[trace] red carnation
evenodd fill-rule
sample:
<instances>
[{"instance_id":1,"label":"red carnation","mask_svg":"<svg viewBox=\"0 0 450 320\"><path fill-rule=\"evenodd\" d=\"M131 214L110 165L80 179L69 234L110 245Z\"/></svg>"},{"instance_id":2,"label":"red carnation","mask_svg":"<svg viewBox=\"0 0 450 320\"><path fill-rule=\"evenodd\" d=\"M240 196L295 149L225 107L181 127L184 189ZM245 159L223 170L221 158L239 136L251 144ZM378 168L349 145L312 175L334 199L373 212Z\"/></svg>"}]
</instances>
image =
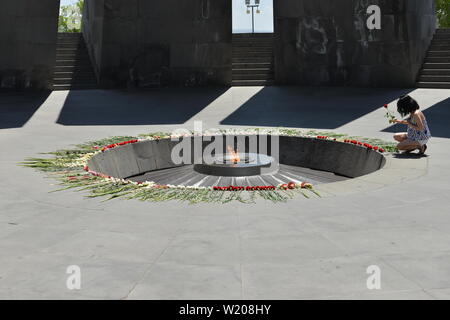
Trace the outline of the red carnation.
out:
<instances>
[{"instance_id":1,"label":"red carnation","mask_svg":"<svg viewBox=\"0 0 450 320\"><path fill-rule=\"evenodd\" d=\"M388 108L388 104L384 104L384 108L388 109L386 108Z\"/></svg>"},{"instance_id":2,"label":"red carnation","mask_svg":"<svg viewBox=\"0 0 450 320\"><path fill-rule=\"evenodd\" d=\"M289 182L288 185L289 190L290 189L294 189L295 187L295 183L293 182Z\"/></svg>"}]
</instances>

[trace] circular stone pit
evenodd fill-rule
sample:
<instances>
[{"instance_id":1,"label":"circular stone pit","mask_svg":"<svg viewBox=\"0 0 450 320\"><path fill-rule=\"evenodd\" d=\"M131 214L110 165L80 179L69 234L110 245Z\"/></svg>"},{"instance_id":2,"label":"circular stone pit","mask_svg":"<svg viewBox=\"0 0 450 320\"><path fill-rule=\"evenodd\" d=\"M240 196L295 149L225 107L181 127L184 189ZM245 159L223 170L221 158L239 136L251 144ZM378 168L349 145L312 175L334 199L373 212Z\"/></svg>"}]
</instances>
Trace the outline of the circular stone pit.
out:
<instances>
[{"instance_id":1,"label":"circular stone pit","mask_svg":"<svg viewBox=\"0 0 450 320\"><path fill-rule=\"evenodd\" d=\"M245 161L238 165L234 163L223 165L218 161L213 165L197 164L175 164L172 160L172 150L180 142L169 139L145 140L131 144L120 146L95 155L89 160L88 165L91 170L110 176L137 182L152 181L159 184L205 187L234 185L239 186L276 185L292 182L309 182L315 185L323 183L340 181L363 176L381 169L386 162L385 158L381 153L362 146L336 141L320 139L310 137L288 136L277 136L279 143L278 157L270 155L272 151L270 145L265 152L260 152L260 161L254 162L254 156L248 149L248 141L256 137L260 142L260 136L256 135L252 137L235 135L236 138L247 139L245 149L241 154ZM223 153L217 155L217 161L227 156L227 146L223 145ZM203 141L202 151L211 143ZM267 167L268 160L274 165ZM257 153L262 149L259 144ZM194 163L193 155L190 163ZM217 137L211 137L211 141Z\"/></svg>"}]
</instances>

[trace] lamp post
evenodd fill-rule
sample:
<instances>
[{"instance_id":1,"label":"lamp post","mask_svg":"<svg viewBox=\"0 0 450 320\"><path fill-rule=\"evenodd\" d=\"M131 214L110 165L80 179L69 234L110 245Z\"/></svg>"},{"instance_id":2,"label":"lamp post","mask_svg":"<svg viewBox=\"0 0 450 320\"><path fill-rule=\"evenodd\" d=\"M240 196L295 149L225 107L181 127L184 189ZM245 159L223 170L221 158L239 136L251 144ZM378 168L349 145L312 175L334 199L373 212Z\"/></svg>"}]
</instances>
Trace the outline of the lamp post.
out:
<instances>
[{"instance_id":1,"label":"lamp post","mask_svg":"<svg viewBox=\"0 0 450 320\"><path fill-rule=\"evenodd\" d=\"M260 0L252 0L254 1L252 5L251 0L245 0L245 3L247 7L247 14L252 14L252 33L255 33L255 21L254 16L255 12L254 9L257 8L256 13L258 14L262 13L261 12L259 8L260 4ZM250 10L251 8L251 12Z\"/></svg>"}]
</instances>

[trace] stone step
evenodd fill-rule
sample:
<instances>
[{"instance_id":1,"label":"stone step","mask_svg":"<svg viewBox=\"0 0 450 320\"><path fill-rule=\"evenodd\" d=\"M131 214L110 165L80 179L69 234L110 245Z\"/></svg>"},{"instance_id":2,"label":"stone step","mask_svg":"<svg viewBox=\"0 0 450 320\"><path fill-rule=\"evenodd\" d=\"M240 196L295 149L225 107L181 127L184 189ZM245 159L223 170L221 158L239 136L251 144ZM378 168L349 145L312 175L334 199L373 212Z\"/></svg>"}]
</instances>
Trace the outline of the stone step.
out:
<instances>
[{"instance_id":1,"label":"stone step","mask_svg":"<svg viewBox=\"0 0 450 320\"><path fill-rule=\"evenodd\" d=\"M54 78L63 78L82 79L90 79L95 78L95 74L91 71L75 71L71 72L54 72L53 75Z\"/></svg>"},{"instance_id":2,"label":"stone step","mask_svg":"<svg viewBox=\"0 0 450 320\"><path fill-rule=\"evenodd\" d=\"M250 53L248 54L234 54L232 55L233 59L250 58L260 58L269 59L273 59L273 53L260 53L258 54Z\"/></svg>"},{"instance_id":3,"label":"stone step","mask_svg":"<svg viewBox=\"0 0 450 320\"><path fill-rule=\"evenodd\" d=\"M75 78L77 79L71 78L54 78L53 81L54 85L61 85L66 84L64 85L71 84L77 84L95 86L97 82L90 79L81 79Z\"/></svg>"},{"instance_id":4,"label":"stone step","mask_svg":"<svg viewBox=\"0 0 450 320\"><path fill-rule=\"evenodd\" d=\"M59 32L57 33L58 37L71 37L80 36L83 34L79 32Z\"/></svg>"},{"instance_id":5,"label":"stone step","mask_svg":"<svg viewBox=\"0 0 450 320\"><path fill-rule=\"evenodd\" d=\"M84 68L82 67L90 68L91 66L90 62L88 60L84 61L72 60L59 60L61 61L56 61L55 67L65 67Z\"/></svg>"},{"instance_id":6,"label":"stone step","mask_svg":"<svg viewBox=\"0 0 450 320\"><path fill-rule=\"evenodd\" d=\"M450 57L450 50L444 50L440 51L429 51L427 55L427 57Z\"/></svg>"},{"instance_id":7,"label":"stone step","mask_svg":"<svg viewBox=\"0 0 450 320\"><path fill-rule=\"evenodd\" d=\"M252 51L244 51L240 52L236 51L237 52L233 51L232 56L235 57L255 57L253 56L260 57L271 57L274 55L273 51L258 52Z\"/></svg>"},{"instance_id":8,"label":"stone step","mask_svg":"<svg viewBox=\"0 0 450 320\"><path fill-rule=\"evenodd\" d=\"M233 53L239 54L242 53L271 53L274 51L273 47L260 48L252 47L246 48L248 47L233 47L232 52Z\"/></svg>"},{"instance_id":9,"label":"stone step","mask_svg":"<svg viewBox=\"0 0 450 320\"><path fill-rule=\"evenodd\" d=\"M269 45L270 44L274 44L274 39L265 39L261 40L253 39L232 39L232 43L244 44L248 43L255 44L265 44Z\"/></svg>"},{"instance_id":10,"label":"stone step","mask_svg":"<svg viewBox=\"0 0 450 320\"><path fill-rule=\"evenodd\" d=\"M450 82L450 71L448 75L423 75L423 74L419 76L419 82Z\"/></svg>"},{"instance_id":11,"label":"stone step","mask_svg":"<svg viewBox=\"0 0 450 320\"><path fill-rule=\"evenodd\" d=\"M97 86L91 85L75 84L77 85L67 84L64 84L60 85L53 85L53 89L54 91L69 90L88 90L97 89Z\"/></svg>"},{"instance_id":12,"label":"stone step","mask_svg":"<svg viewBox=\"0 0 450 320\"><path fill-rule=\"evenodd\" d=\"M261 49L235 48L233 48L232 53L235 54L273 54L273 48Z\"/></svg>"},{"instance_id":13,"label":"stone step","mask_svg":"<svg viewBox=\"0 0 450 320\"><path fill-rule=\"evenodd\" d=\"M73 65L69 66L55 66L54 71L55 72L77 72L92 71L92 69L91 65Z\"/></svg>"},{"instance_id":14,"label":"stone step","mask_svg":"<svg viewBox=\"0 0 450 320\"><path fill-rule=\"evenodd\" d=\"M422 88L429 88L446 89L450 89L450 82L418 82L417 85L417 87Z\"/></svg>"},{"instance_id":15,"label":"stone step","mask_svg":"<svg viewBox=\"0 0 450 320\"><path fill-rule=\"evenodd\" d=\"M232 77L233 81L236 80L273 80L274 78L273 72L268 72L270 73L264 73L258 74L260 73L243 74L245 73L239 74L240 73L237 74L233 73Z\"/></svg>"},{"instance_id":16,"label":"stone step","mask_svg":"<svg viewBox=\"0 0 450 320\"><path fill-rule=\"evenodd\" d=\"M71 52L63 53L57 52L56 56L56 60L69 60L76 59L74 60L81 59L89 59L89 54L88 56L87 52L83 52L73 51L75 52Z\"/></svg>"},{"instance_id":17,"label":"stone step","mask_svg":"<svg viewBox=\"0 0 450 320\"><path fill-rule=\"evenodd\" d=\"M274 81L272 80L233 80L232 82L232 86L270 86L274 84Z\"/></svg>"},{"instance_id":18,"label":"stone step","mask_svg":"<svg viewBox=\"0 0 450 320\"><path fill-rule=\"evenodd\" d=\"M83 38L82 37L79 37L75 38L59 38L57 39L57 43L78 43L83 42Z\"/></svg>"},{"instance_id":19,"label":"stone step","mask_svg":"<svg viewBox=\"0 0 450 320\"><path fill-rule=\"evenodd\" d=\"M58 47L57 45L57 53L63 53L80 52L86 52L86 47L82 45L78 46L68 47Z\"/></svg>"},{"instance_id":20,"label":"stone step","mask_svg":"<svg viewBox=\"0 0 450 320\"><path fill-rule=\"evenodd\" d=\"M53 77L53 90L60 90L87 89L92 89L97 87L97 80L92 68L92 66L88 52L82 36L79 32L78 34L58 34L57 52Z\"/></svg>"},{"instance_id":21,"label":"stone step","mask_svg":"<svg viewBox=\"0 0 450 320\"><path fill-rule=\"evenodd\" d=\"M450 45L450 40L439 40L441 39L437 40L433 39L431 42L431 46L443 46Z\"/></svg>"},{"instance_id":22,"label":"stone step","mask_svg":"<svg viewBox=\"0 0 450 320\"><path fill-rule=\"evenodd\" d=\"M421 71L421 75L442 75L447 76L445 75L450 75L450 70L448 69L422 69Z\"/></svg>"},{"instance_id":23,"label":"stone step","mask_svg":"<svg viewBox=\"0 0 450 320\"><path fill-rule=\"evenodd\" d=\"M254 63L249 63L245 62L247 63L233 63L232 65L232 69L244 69L248 68L252 69L259 68L272 68L272 63L265 62L261 63L256 62Z\"/></svg>"},{"instance_id":24,"label":"stone step","mask_svg":"<svg viewBox=\"0 0 450 320\"><path fill-rule=\"evenodd\" d=\"M445 51L450 50L450 44L446 45L431 45L429 50L432 51Z\"/></svg>"},{"instance_id":25,"label":"stone step","mask_svg":"<svg viewBox=\"0 0 450 320\"><path fill-rule=\"evenodd\" d=\"M439 28L441 29L436 29L436 34L441 34L443 33L450 34L450 28Z\"/></svg>"},{"instance_id":26,"label":"stone step","mask_svg":"<svg viewBox=\"0 0 450 320\"><path fill-rule=\"evenodd\" d=\"M272 38L274 37L274 33L234 33L232 34L233 38Z\"/></svg>"},{"instance_id":27,"label":"stone step","mask_svg":"<svg viewBox=\"0 0 450 320\"><path fill-rule=\"evenodd\" d=\"M246 36L239 36L233 35L232 38L233 41L273 41L274 37L273 35L269 36L250 36L252 35Z\"/></svg>"},{"instance_id":28,"label":"stone step","mask_svg":"<svg viewBox=\"0 0 450 320\"><path fill-rule=\"evenodd\" d=\"M245 42L239 43L233 42L232 44L233 48L246 48L251 49L256 48L260 49L261 48L265 49L269 48L273 48L273 44L271 43L255 43Z\"/></svg>"},{"instance_id":29,"label":"stone step","mask_svg":"<svg viewBox=\"0 0 450 320\"><path fill-rule=\"evenodd\" d=\"M450 63L450 56L446 56L448 57L427 57L425 60L426 63Z\"/></svg>"},{"instance_id":30,"label":"stone step","mask_svg":"<svg viewBox=\"0 0 450 320\"><path fill-rule=\"evenodd\" d=\"M72 39L68 38L66 39L57 39L57 43L59 44L60 43L79 43L83 42L83 39L81 38L74 38Z\"/></svg>"},{"instance_id":31,"label":"stone step","mask_svg":"<svg viewBox=\"0 0 450 320\"><path fill-rule=\"evenodd\" d=\"M252 69L250 68L247 68L243 69L233 69L232 72L233 75L244 74L271 74L273 73L273 69L271 68L256 68Z\"/></svg>"},{"instance_id":32,"label":"stone step","mask_svg":"<svg viewBox=\"0 0 450 320\"><path fill-rule=\"evenodd\" d=\"M446 34L444 33L442 34L435 34L433 38L434 41L448 41L446 42L450 41L450 34Z\"/></svg>"},{"instance_id":33,"label":"stone step","mask_svg":"<svg viewBox=\"0 0 450 320\"><path fill-rule=\"evenodd\" d=\"M57 38L57 43L65 43L69 42L69 43L71 42L78 43L84 40L82 39L84 38L80 37L74 38L76 37L72 38Z\"/></svg>"},{"instance_id":34,"label":"stone step","mask_svg":"<svg viewBox=\"0 0 450 320\"><path fill-rule=\"evenodd\" d=\"M57 50L66 49L73 49L71 50L78 49L84 49L85 47L83 43L81 42L79 43L58 43L57 46Z\"/></svg>"},{"instance_id":35,"label":"stone step","mask_svg":"<svg viewBox=\"0 0 450 320\"><path fill-rule=\"evenodd\" d=\"M271 57L250 57L246 58L233 58L233 64L242 63L271 63L273 62L273 58Z\"/></svg>"},{"instance_id":36,"label":"stone step","mask_svg":"<svg viewBox=\"0 0 450 320\"><path fill-rule=\"evenodd\" d=\"M423 67L425 68L423 69L450 69L450 63L425 63Z\"/></svg>"}]
</instances>

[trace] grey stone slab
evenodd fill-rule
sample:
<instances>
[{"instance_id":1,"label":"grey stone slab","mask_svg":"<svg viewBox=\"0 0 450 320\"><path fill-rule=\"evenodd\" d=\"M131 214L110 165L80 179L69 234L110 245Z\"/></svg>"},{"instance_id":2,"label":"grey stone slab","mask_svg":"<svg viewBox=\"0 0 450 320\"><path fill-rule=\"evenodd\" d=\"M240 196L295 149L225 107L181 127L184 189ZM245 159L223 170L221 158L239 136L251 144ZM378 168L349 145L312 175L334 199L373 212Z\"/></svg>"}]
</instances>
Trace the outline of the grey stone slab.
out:
<instances>
[{"instance_id":1,"label":"grey stone slab","mask_svg":"<svg viewBox=\"0 0 450 320\"><path fill-rule=\"evenodd\" d=\"M365 256L353 256L351 257L341 257L333 259L317 259L313 261L308 261L303 264L285 264L247 263L243 265L243 280L244 299L334 299L334 297L365 295L375 294L367 288L367 268L372 265L378 265L381 270L381 289L376 294L387 294L395 295L397 291L417 291L421 289L417 284L404 277L401 273L375 257Z\"/></svg>"},{"instance_id":2,"label":"grey stone slab","mask_svg":"<svg viewBox=\"0 0 450 320\"><path fill-rule=\"evenodd\" d=\"M259 238L274 237L290 235L294 237L311 231L307 225L298 220L296 216L291 214L284 214L282 211L274 215L270 215L266 213L257 214L244 212L239 214L239 228L241 237L245 239L250 238Z\"/></svg>"},{"instance_id":3,"label":"grey stone slab","mask_svg":"<svg viewBox=\"0 0 450 320\"><path fill-rule=\"evenodd\" d=\"M447 289L438 289L426 290L427 293L436 299L441 300L449 300L450 298L450 288L445 288Z\"/></svg>"},{"instance_id":4,"label":"grey stone slab","mask_svg":"<svg viewBox=\"0 0 450 320\"><path fill-rule=\"evenodd\" d=\"M161 256L157 262L161 262L185 265L236 265L240 263L239 248L239 240L237 235L223 235L206 232L205 233L193 234L195 233L179 234Z\"/></svg>"},{"instance_id":5,"label":"grey stone slab","mask_svg":"<svg viewBox=\"0 0 450 320\"><path fill-rule=\"evenodd\" d=\"M343 250L327 239L315 233L304 233L296 235L289 234L283 235L260 236L253 238L241 238L242 254L243 263L268 264L274 263L283 264L302 264L310 260L314 259L338 257L344 254Z\"/></svg>"},{"instance_id":6,"label":"grey stone slab","mask_svg":"<svg viewBox=\"0 0 450 320\"><path fill-rule=\"evenodd\" d=\"M449 264L450 266L450 253L447 251L436 252L436 250L428 250L428 252L419 254L409 255L405 253L401 254L385 255L381 256L382 260L403 274L407 278L421 286L424 290L433 289L446 289L450 287Z\"/></svg>"},{"instance_id":7,"label":"grey stone slab","mask_svg":"<svg viewBox=\"0 0 450 320\"><path fill-rule=\"evenodd\" d=\"M16 263L14 269L2 274L0 294L5 298L14 299L21 299L25 298L34 299L124 299L133 287L143 276L148 266L143 264L139 264L122 261L91 259L86 260L78 257L74 255L58 255L40 254L27 257ZM68 277L67 268L72 265L80 266L81 276L81 290L69 290L66 285Z\"/></svg>"},{"instance_id":8,"label":"grey stone slab","mask_svg":"<svg viewBox=\"0 0 450 320\"><path fill-rule=\"evenodd\" d=\"M120 176L118 168L116 163L112 154L114 150L108 150L106 151L98 154L93 157L88 163L89 167L93 167L92 169L97 172L105 174L110 176L119 178Z\"/></svg>"},{"instance_id":9,"label":"grey stone slab","mask_svg":"<svg viewBox=\"0 0 450 320\"><path fill-rule=\"evenodd\" d=\"M125 178L139 174L141 172L136 159L133 146L131 145L127 145L123 146L120 146L113 149L108 155L112 156L117 169L118 174L117 178Z\"/></svg>"},{"instance_id":10,"label":"grey stone slab","mask_svg":"<svg viewBox=\"0 0 450 320\"><path fill-rule=\"evenodd\" d=\"M150 231L146 233L142 232L138 233L134 233L107 231L96 230L86 230L79 233L69 239L62 240L58 243L42 251L51 254L64 254L68 252L75 252L80 259L88 259L92 258L101 259L106 259L138 263L153 263L167 247L171 240L170 235L165 236L154 234Z\"/></svg>"},{"instance_id":11,"label":"grey stone slab","mask_svg":"<svg viewBox=\"0 0 450 320\"><path fill-rule=\"evenodd\" d=\"M134 152L139 169L140 173L142 173L154 170L157 168L156 161L156 151L154 145L157 143L153 141L145 141L133 144L132 144Z\"/></svg>"},{"instance_id":12,"label":"grey stone slab","mask_svg":"<svg viewBox=\"0 0 450 320\"><path fill-rule=\"evenodd\" d=\"M234 300L242 298L241 293L240 266L217 266L207 265L203 266L195 265L184 265L168 263L157 263L149 272L145 277L134 289L127 298L132 299L230 299Z\"/></svg>"},{"instance_id":13,"label":"grey stone slab","mask_svg":"<svg viewBox=\"0 0 450 320\"><path fill-rule=\"evenodd\" d=\"M419 226L413 227L412 226L403 228L369 229L364 229L344 232L334 231L329 231L324 234L331 242L349 254L366 254L413 253L443 251L447 250L450 239L450 235L440 232L438 232L434 229ZM360 239L355 242L354 239Z\"/></svg>"}]
</instances>

